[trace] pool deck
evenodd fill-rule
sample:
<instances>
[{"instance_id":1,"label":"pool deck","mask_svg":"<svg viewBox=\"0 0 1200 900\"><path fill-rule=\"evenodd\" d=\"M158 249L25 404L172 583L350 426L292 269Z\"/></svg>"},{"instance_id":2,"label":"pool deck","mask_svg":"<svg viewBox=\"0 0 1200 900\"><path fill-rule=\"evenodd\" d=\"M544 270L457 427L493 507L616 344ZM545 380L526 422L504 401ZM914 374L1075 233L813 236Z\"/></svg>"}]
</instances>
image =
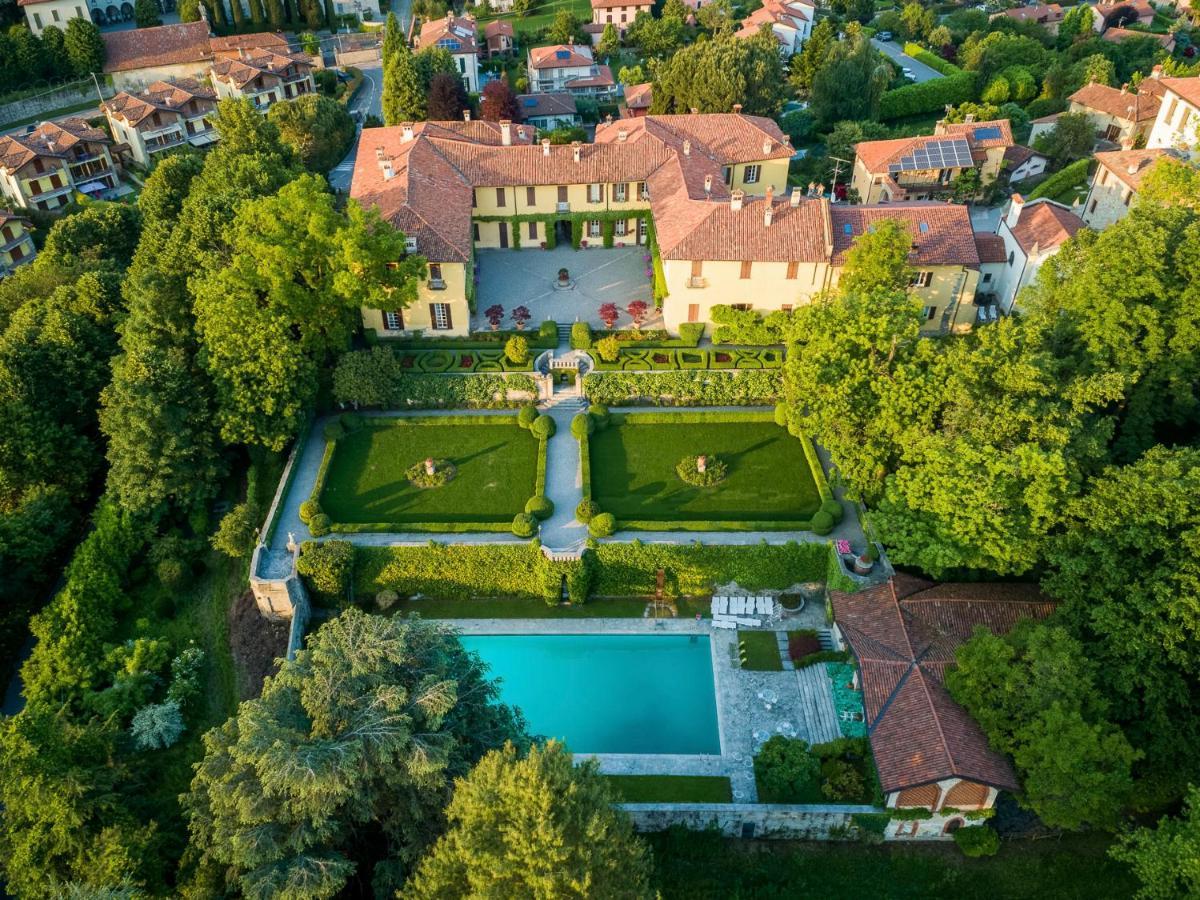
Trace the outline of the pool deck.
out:
<instances>
[{"instance_id":1,"label":"pool deck","mask_svg":"<svg viewBox=\"0 0 1200 900\"><path fill-rule=\"evenodd\" d=\"M735 802L757 802L752 758L757 748L785 722L794 727L796 736L815 744L838 738L837 723L829 713L833 708L832 688L821 666L819 673L808 670L770 672L745 670L734 666L739 632L711 629L711 620L679 619L594 618L590 619L466 619L444 620L464 634L706 634L710 639L717 706L722 755L592 754L605 774L715 775L729 777ZM769 711L758 694L765 690L773 690L778 700Z\"/></svg>"}]
</instances>

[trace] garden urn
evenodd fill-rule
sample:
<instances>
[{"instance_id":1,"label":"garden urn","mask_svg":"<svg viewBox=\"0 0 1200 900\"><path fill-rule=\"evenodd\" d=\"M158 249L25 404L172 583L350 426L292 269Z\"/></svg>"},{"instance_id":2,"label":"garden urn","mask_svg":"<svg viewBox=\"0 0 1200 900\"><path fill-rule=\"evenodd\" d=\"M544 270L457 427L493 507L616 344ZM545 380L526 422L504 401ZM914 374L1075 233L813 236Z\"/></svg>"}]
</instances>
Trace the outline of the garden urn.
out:
<instances>
[{"instance_id":1,"label":"garden urn","mask_svg":"<svg viewBox=\"0 0 1200 900\"><path fill-rule=\"evenodd\" d=\"M696 466L697 472L702 474L706 472L707 460L706 455L699 455L696 460Z\"/></svg>"},{"instance_id":2,"label":"garden urn","mask_svg":"<svg viewBox=\"0 0 1200 900\"><path fill-rule=\"evenodd\" d=\"M435 463L433 458L427 458L424 463L426 474L432 476L435 472Z\"/></svg>"}]
</instances>

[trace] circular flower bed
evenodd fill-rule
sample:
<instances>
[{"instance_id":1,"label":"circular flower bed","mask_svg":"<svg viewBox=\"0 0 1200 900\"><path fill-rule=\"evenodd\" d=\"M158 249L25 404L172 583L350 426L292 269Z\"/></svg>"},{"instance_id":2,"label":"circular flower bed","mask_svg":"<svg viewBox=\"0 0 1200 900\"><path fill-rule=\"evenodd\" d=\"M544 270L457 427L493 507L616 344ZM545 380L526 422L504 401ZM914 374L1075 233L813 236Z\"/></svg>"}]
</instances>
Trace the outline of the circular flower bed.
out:
<instances>
[{"instance_id":1,"label":"circular flower bed","mask_svg":"<svg viewBox=\"0 0 1200 900\"><path fill-rule=\"evenodd\" d=\"M450 461L443 459L434 459L433 464L433 473L429 472L424 460L409 467L405 472L405 477L414 487L425 489L440 487L451 481L456 476L456 468Z\"/></svg>"},{"instance_id":2,"label":"circular flower bed","mask_svg":"<svg viewBox=\"0 0 1200 900\"><path fill-rule=\"evenodd\" d=\"M727 475L727 465L718 457L712 455L686 456L676 465L676 471L681 480L691 485L703 487L713 486L724 480ZM702 472L700 459L704 460Z\"/></svg>"}]
</instances>

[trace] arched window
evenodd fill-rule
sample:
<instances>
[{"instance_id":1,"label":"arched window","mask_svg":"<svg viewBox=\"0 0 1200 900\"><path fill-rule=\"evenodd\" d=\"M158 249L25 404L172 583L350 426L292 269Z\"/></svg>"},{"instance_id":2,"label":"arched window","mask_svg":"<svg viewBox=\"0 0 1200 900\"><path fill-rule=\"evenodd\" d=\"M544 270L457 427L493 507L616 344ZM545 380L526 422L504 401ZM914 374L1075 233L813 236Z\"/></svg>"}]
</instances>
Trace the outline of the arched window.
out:
<instances>
[{"instance_id":1,"label":"arched window","mask_svg":"<svg viewBox=\"0 0 1200 900\"><path fill-rule=\"evenodd\" d=\"M965 824L962 818L955 817L946 822L943 828L943 834L952 834Z\"/></svg>"},{"instance_id":2,"label":"arched window","mask_svg":"<svg viewBox=\"0 0 1200 900\"><path fill-rule=\"evenodd\" d=\"M981 808L987 801L989 790L985 785L968 781L960 781L949 789L943 804L950 807L962 809Z\"/></svg>"},{"instance_id":3,"label":"arched window","mask_svg":"<svg viewBox=\"0 0 1200 900\"><path fill-rule=\"evenodd\" d=\"M907 789L900 792L896 805L898 808L921 807L932 809L936 808L940 794L940 790L936 784L930 784Z\"/></svg>"}]
</instances>

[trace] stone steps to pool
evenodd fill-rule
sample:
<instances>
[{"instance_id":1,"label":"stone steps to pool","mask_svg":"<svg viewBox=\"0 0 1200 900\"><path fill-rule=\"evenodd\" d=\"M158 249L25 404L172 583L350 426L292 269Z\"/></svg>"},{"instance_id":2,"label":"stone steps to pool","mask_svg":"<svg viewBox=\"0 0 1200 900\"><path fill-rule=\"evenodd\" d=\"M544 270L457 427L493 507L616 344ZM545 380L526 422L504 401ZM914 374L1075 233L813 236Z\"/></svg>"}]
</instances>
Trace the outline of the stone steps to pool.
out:
<instances>
[{"instance_id":1,"label":"stone steps to pool","mask_svg":"<svg viewBox=\"0 0 1200 900\"><path fill-rule=\"evenodd\" d=\"M837 739L841 735L831 687L824 664L815 664L796 671L801 701L800 706L800 715L804 722L804 733L811 744L825 743Z\"/></svg>"}]
</instances>

